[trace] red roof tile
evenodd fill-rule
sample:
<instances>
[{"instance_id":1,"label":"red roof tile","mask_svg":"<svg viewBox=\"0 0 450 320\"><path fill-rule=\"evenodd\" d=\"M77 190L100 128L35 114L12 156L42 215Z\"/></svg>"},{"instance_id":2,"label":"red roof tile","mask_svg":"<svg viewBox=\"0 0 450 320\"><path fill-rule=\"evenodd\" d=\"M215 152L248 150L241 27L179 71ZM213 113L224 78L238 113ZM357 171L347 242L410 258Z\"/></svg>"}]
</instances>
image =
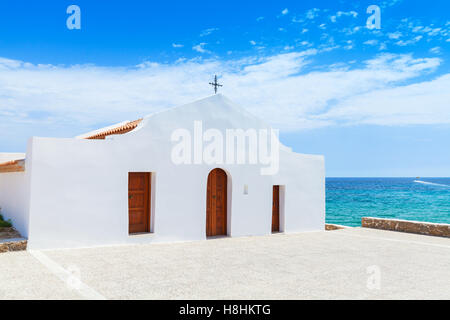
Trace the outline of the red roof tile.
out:
<instances>
[{"instance_id":1,"label":"red roof tile","mask_svg":"<svg viewBox=\"0 0 450 320\"><path fill-rule=\"evenodd\" d=\"M25 171L25 161L24 159L21 159L17 160L13 160L2 163L0 163L0 173L9 172L20 172Z\"/></svg>"},{"instance_id":2,"label":"red roof tile","mask_svg":"<svg viewBox=\"0 0 450 320\"><path fill-rule=\"evenodd\" d=\"M111 135L124 134L133 130L137 127L142 120L142 118L137 120L129 122L123 125L110 129L108 129L104 131L98 132L90 136L84 137L84 139L105 139L105 137Z\"/></svg>"}]
</instances>

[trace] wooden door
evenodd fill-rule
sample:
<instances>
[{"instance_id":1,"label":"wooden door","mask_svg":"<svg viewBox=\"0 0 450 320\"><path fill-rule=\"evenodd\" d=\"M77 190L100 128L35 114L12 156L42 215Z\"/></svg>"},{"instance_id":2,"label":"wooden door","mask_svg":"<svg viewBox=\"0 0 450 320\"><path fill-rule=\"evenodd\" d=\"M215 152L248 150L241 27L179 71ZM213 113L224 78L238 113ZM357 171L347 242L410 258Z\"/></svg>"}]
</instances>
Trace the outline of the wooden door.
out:
<instances>
[{"instance_id":1,"label":"wooden door","mask_svg":"<svg viewBox=\"0 0 450 320\"><path fill-rule=\"evenodd\" d=\"M227 174L221 169L216 168L209 173L207 185L207 203L206 226L206 236L227 235Z\"/></svg>"},{"instance_id":2,"label":"wooden door","mask_svg":"<svg viewBox=\"0 0 450 320\"><path fill-rule=\"evenodd\" d=\"M280 231L279 227L280 223L279 204L279 186L277 186L279 185L273 186L273 196L272 215L272 232L278 232Z\"/></svg>"},{"instance_id":3,"label":"wooden door","mask_svg":"<svg viewBox=\"0 0 450 320\"><path fill-rule=\"evenodd\" d=\"M150 232L150 191L151 193L150 172L129 172L128 189L128 196L129 218L129 234L133 233Z\"/></svg>"}]
</instances>

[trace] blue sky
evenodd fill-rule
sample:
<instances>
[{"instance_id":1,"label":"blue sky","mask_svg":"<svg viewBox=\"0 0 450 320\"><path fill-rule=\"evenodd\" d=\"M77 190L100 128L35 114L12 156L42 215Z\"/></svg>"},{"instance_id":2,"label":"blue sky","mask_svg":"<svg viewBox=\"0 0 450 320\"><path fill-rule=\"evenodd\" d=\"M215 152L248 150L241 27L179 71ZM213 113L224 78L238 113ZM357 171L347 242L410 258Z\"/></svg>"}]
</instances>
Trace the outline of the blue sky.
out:
<instances>
[{"instance_id":1,"label":"blue sky","mask_svg":"<svg viewBox=\"0 0 450 320\"><path fill-rule=\"evenodd\" d=\"M325 154L328 176L450 176L450 71L448 62L450 43L450 3L444 0L427 2L411 0L356 1L278 1L274 2L214 1L38 1L33 2L4 0L0 4L0 152L25 151L27 138L31 136L69 137L122 120L132 120L146 114L212 94L208 84L215 72L220 75L224 94L281 130L282 141L298 152ZM366 29L367 8L370 4L381 7L381 30ZM67 30L67 6L75 4L81 8L81 30Z\"/></svg>"}]
</instances>

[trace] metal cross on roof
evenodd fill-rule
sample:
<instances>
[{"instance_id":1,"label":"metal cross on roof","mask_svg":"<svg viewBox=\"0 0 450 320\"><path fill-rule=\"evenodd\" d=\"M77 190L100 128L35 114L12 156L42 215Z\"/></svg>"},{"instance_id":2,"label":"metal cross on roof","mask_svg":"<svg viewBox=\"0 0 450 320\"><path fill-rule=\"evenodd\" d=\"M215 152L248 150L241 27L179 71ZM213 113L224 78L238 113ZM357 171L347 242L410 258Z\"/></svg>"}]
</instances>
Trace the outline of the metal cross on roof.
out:
<instances>
[{"instance_id":1,"label":"metal cross on roof","mask_svg":"<svg viewBox=\"0 0 450 320\"><path fill-rule=\"evenodd\" d=\"M217 75L215 75L214 80L214 82L212 82L208 83L214 87L214 91L216 95L217 93L218 87L222 87L224 85L219 84L217 80Z\"/></svg>"}]
</instances>

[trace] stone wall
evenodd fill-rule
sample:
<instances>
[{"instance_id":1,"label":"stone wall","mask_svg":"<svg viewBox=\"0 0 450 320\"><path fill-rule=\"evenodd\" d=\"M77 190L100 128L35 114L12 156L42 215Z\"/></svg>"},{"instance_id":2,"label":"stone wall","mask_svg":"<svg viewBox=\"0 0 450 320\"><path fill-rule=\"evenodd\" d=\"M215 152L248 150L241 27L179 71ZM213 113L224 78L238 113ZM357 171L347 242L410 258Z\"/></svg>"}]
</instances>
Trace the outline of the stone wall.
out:
<instances>
[{"instance_id":1,"label":"stone wall","mask_svg":"<svg viewBox=\"0 0 450 320\"><path fill-rule=\"evenodd\" d=\"M0 242L0 253L8 252L13 251L19 251L26 250L27 246L27 240L23 240L15 241L17 240L13 240L9 242Z\"/></svg>"},{"instance_id":2,"label":"stone wall","mask_svg":"<svg viewBox=\"0 0 450 320\"><path fill-rule=\"evenodd\" d=\"M391 219L387 219L368 217L363 217L361 221L362 227L378 229L411 233L426 235L445 237L450 237L450 224L429 223L425 222L411 221Z\"/></svg>"},{"instance_id":3,"label":"stone wall","mask_svg":"<svg viewBox=\"0 0 450 320\"><path fill-rule=\"evenodd\" d=\"M18 231L11 227L6 227L8 228L0 228L0 253L12 251L17 251L26 250L27 246L27 240L21 237L20 233Z\"/></svg>"}]
</instances>

